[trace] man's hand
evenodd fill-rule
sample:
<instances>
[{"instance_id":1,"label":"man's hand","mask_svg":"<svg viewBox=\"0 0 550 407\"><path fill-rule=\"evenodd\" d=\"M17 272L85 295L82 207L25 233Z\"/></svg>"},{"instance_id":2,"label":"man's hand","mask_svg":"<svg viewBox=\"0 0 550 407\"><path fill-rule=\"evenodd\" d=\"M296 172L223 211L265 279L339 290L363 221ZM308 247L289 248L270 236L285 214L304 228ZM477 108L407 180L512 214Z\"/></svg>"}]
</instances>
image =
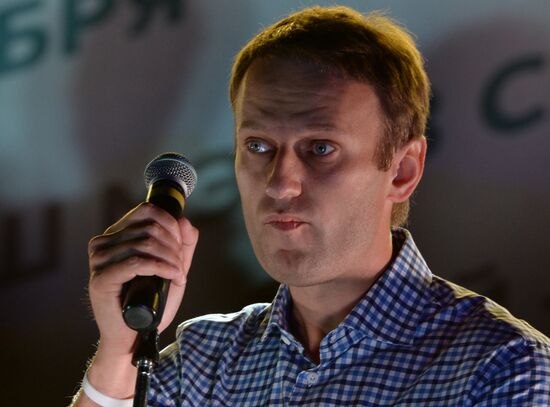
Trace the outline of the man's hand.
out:
<instances>
[{"instance_id":1,"label":"man's hand","mask_svg":"<svg viewBox=\"0 0 550 407\"><path fill-rule=\"evenodd\" d=\"M121 295L123 284L138 276L150 276L154 275L171 280L166 306L159 328L159 332L166 328L172 321L182 300L187 280L187 276L197 242L199 233L186 218L176 220L167 212L149 203L142 203L132 210L102 234L91 239L88 246L90 274L89 287L89 294L94 316L100 332L99 346L94 360L88 372L90 383L98 390L114 398L126 398L132 395L135 382L135 369L131 366L132 350L137 333L128 327L122 318Z\"/></svg>"}]
</instances>

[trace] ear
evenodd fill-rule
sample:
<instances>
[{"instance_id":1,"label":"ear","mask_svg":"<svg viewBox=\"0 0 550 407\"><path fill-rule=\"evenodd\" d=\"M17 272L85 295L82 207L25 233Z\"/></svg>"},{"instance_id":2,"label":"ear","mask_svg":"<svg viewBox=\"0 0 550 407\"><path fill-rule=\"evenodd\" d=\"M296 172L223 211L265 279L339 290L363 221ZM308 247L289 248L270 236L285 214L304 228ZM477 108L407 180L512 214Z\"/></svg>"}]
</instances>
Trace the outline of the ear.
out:
<instances>
[{"instance_id":1,"label":"ear","mask_svg":"<svg viewBox=\"0 0 550 407\"><path fill-rule=\"evenodd\" d=\"M411 140L396 152L392 161L392 165L390 170L393 178L388 197L393 203L404 202L410 197L416 188L422 176L424 167L427 146L426 139L424 136Z\"/></svg>"}]
</instances>

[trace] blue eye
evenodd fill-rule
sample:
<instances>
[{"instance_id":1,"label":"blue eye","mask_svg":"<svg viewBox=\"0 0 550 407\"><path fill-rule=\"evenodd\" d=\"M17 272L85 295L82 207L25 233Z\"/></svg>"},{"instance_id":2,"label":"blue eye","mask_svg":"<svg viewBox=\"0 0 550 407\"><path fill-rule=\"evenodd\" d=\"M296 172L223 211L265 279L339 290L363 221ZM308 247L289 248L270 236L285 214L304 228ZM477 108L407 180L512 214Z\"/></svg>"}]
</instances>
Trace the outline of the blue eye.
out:
<instances>
[{"instance_id":1,"label":"blue eye","mask_svg":"<svg viewBox=\"0 0 550 407\"><path fill-rule=\"evenodd\" d=\"M246 142L247 149L251 152L256 153L264 153L270 150L270 149L269 145L265 142L261 140L259 140L253 139L255 140L250 140Z\"/></svg>"},{"instance_id":2,"label":"blue eye","mask_svg":"<svg viewBox=\"0 0 550 407\"><path fill-rule=\"evenodd\" d=\"M314 142L312 150L315 155L324 156L325 156L331 153L335 150L335 148L329 144L324 142Z\"/></svg>"}]
</instances>

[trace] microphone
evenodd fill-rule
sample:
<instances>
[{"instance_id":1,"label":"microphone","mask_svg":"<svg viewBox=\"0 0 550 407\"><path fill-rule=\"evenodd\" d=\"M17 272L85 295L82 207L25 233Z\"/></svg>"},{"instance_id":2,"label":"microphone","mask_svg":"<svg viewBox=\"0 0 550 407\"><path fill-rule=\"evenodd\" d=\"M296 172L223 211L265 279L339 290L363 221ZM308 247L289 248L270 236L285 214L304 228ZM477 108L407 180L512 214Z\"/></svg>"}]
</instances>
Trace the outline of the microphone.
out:
<instances>
[{"instance_id":1,"label":"microphone","mask_svg":"<svg viewBox=\"0 0 550 407\"><path fill-rule=\"evenodd\" d=\"M197 182L197 174L190 162L182 154L171 152L160 154L146 166L144 173L144 179L147 190L146 202L149 202L165 210L177 219L182 217L186 200L194 190ZM124 285L122 296L122 312L125 323L132 329L139 331L152 330L157 328L161 321L169 289L170 281L157 276L138 276Z\"/></svg>"}]
</instances>

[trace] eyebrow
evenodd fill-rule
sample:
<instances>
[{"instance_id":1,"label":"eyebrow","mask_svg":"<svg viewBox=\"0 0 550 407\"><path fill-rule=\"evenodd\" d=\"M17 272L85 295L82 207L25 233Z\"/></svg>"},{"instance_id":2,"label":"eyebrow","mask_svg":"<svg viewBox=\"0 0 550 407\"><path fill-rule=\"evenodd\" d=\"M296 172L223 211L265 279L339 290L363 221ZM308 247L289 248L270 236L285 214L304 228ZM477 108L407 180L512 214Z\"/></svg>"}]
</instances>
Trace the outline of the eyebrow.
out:
<instances>
[{"instance_id":1,"label":"eyebrow","mask_svg":"<svg viewBox=\"0 0 550 407\"><path fill-rule=\"evenodd\" d=\"M307 124L302 127L305 130L325 132L330 132L338 129L338 127L331 123L325 123L321 122L317 123L313 122ZM267 128L258 122L253 120L245 120L237 126L237 130L242 130L242 129L259 131L263 131Z\"/></svg>"}]
</instances>

